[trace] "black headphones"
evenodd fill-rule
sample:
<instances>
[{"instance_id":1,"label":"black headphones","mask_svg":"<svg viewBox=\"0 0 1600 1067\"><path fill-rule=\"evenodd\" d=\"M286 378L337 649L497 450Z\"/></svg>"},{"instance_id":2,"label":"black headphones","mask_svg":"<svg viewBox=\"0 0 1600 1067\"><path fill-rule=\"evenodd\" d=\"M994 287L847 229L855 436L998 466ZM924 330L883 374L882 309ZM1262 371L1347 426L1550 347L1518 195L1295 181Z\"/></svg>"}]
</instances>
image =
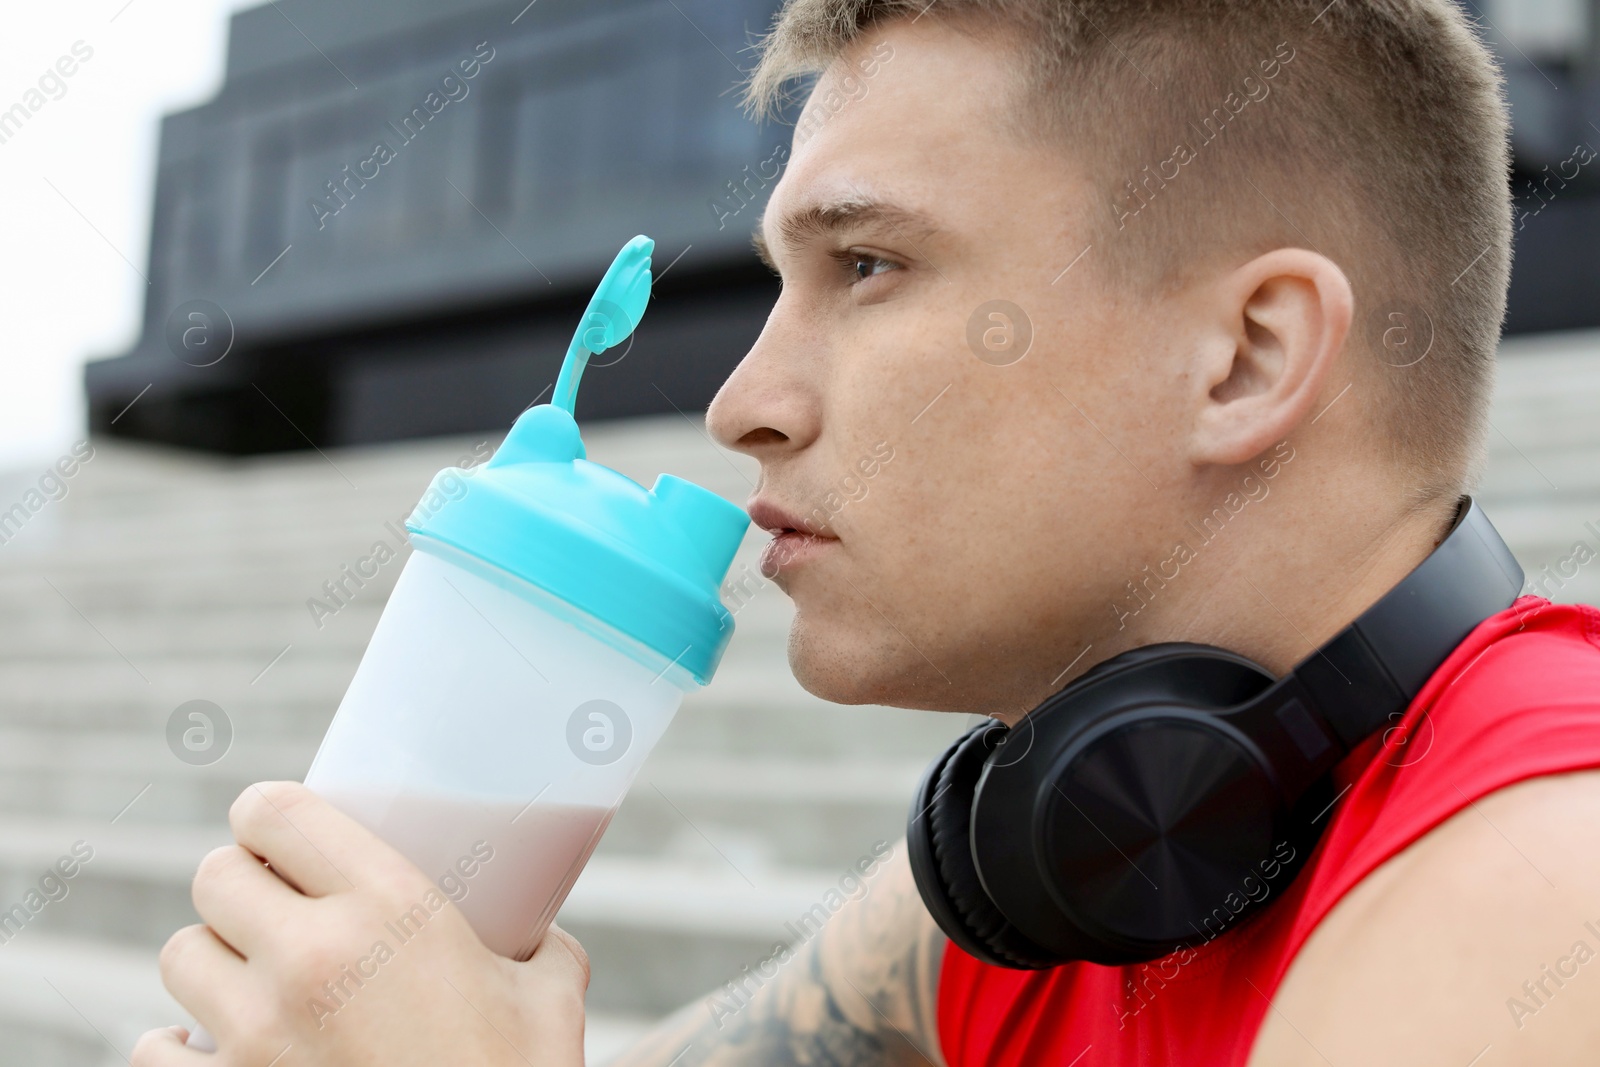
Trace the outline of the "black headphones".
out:
<instances>
[{"instance_id":1,"label":"black headphones","mask_svg":"<svg viewBox=\"0 0 1600 1067\"><path fill-rule=\"evenodd\" d=\"M1399 716L1443 661L1481 621L1513 604L1523 585L1523 571L1476 503L1464 496L1449 534L1424 561L1366 612L1281 679L1237 653L1201 644L1163 643L1128 651L1097 666L1053 695L1010 730L997 722L976 726L930 765L922 778L908 824L908 853L920 895L939 926L963 951L991 965L1036 970L1076 960L1115 965L1150 960L1213 937L1282 892L1300 870L1322 831L1318 823L1334 802L1329 772L1353 747Z\"/></svg>"}]
</instances>

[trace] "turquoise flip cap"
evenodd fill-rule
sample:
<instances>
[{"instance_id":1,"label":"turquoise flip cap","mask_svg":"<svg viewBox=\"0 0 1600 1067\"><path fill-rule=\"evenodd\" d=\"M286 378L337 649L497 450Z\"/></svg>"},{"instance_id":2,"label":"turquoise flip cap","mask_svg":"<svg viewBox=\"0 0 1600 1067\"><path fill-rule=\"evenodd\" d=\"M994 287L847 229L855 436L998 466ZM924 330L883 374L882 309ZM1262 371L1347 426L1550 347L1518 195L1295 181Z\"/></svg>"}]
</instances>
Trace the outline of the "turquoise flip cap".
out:
<instances>
[{"instance_id":1,"label":"turquoise flip cap","mask_svg":"<svg viewBox=\"0 0 1600 1067\"><path fill-rule=\"evenodd\" d=\"M649 491L619 472L589 461L573 412L578 384L589 358L627 339L641 319L650 295L652 240L640 234L626 244L606 272L589 303L564 359L550 402L524 411L487 465L465 478L457 467L440 472L430 488L442 492L454 481L457 497L436 510L416 509L405 524L412 533L442 542L535 585L686 670L702 685L709 681L733 632L733 619L720 600L719 589L750 521L744 510L694 483L663 473Z\"/></svg>"}]
</instances>

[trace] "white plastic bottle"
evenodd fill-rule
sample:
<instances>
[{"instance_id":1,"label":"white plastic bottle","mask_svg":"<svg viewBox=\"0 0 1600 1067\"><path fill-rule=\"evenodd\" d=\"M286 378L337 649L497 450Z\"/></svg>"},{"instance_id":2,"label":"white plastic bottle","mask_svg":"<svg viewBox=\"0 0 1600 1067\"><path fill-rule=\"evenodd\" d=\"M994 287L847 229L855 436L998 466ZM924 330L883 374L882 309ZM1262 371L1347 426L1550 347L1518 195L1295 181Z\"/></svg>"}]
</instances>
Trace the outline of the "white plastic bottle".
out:
<instances>
[{"instance_id":1,"label":"white plastic bottle","mask_svg":"<svg viewBox=\"0 0 1600 1067\"><path fill-rule=\"evenodd\" d=\"M709 681L734 628L718 590L750 521L742 509L687 481L663 474L650 490L588 459L571 408L586 358L625 339L641 317L650 292L650 239L631 240L606 272L568 353L551 402L525 411L489 462L468 476L451 467L434 480L461 477L468 489L434 509L420 505L407 522L414 547L306 779L306 784L405 854L460 908L489 949L518 960L531 956L647 755L669 724L685 693ZM212 1049L208 1034L196 1029L189 1045Z\"/></svg>"}]
</instances>

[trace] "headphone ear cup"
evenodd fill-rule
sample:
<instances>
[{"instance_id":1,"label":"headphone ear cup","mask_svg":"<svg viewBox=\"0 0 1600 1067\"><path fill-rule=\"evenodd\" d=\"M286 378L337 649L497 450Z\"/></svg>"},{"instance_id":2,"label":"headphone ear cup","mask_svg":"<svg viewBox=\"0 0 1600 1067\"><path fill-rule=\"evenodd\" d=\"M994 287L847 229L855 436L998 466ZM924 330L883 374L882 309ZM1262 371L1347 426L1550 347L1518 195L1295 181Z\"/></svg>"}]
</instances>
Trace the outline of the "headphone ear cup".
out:
<instances>
[{"instance_id":1,"label":"headphone ear cup","mask_svg":"<svg viewBox=\"0 0 1600 1067\"><path fill-rule=\"evenodd\" d=\"M1015 969L1040 969L1056 966L1061 960L1014 929L983 889L972 854L970 834L972 805L977 783L990 753L1006 730L994 723L980 724L950 747L925 773L909 820L907 838L912 871L922 897L937 924L959 948L987 964Z\"/></svg>"}]
</instances>

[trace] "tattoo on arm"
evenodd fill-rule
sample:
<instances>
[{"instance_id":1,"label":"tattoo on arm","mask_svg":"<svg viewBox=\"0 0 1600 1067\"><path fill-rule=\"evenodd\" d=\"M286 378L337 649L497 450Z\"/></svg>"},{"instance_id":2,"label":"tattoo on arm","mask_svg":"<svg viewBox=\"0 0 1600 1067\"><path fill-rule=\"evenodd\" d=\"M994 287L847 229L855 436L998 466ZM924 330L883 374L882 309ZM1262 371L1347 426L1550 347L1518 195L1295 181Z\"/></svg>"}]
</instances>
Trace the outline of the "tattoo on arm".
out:
<instances>
[{"instance_id":1,"label":"tattoo on arm","mask_svg":"<svg viewBox=\"0 0 1600 1067\"><path fill-rule=\"evenodd\" d=\"M778 972L752 993L731 994L732 984L680 1009L631 1050L612 1062L615 1067L945 1067L938 1040L936 1016L937 983L946 940L923 908L900 846L869 884L866 895L840 909L813 939L775 956Z\"/></svg>"}]
</instances>

